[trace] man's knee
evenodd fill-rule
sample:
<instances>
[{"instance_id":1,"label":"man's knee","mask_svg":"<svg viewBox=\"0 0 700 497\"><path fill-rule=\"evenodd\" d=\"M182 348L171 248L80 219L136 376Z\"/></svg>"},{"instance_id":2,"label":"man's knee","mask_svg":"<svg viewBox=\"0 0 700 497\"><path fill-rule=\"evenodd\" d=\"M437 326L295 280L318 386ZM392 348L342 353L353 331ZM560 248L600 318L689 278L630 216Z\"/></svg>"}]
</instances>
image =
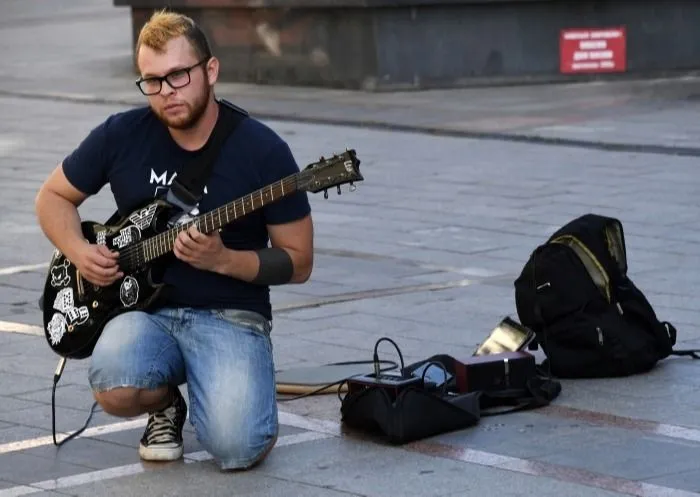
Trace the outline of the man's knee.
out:
<instances>
[{"instance_id":1,"label":"man's knee","mask_svg":"<svg viewBox=\"0 0 700 497\"><path fill-rule=\"evenodd\" d=\"M276 443L278 430L276 424L265 429L248 429L242 425L225 427L207 426L195 422L195 427L199 441L218 463L222 470L246 470L255 466L266 458Z\"/></svg>"},{"instance_id":2,"label":"man's knee","mask_svg":"<svg viewBox=\"0 0 700 497\"><path fill-rule=\"evenodd\" d=\"M139 415L138 409L139 405L139 390L136 388L127 387L125 388L117 388L102 392L94 391L94 398L105 412L111 415L123 417L134 416Z\"/></svg>"},{"instance_id":3,"label":"man's knee","mask_svg":"<svg viewBox=\"0 0 700 497\"><path fill-rule=\"evenodd\" d=\"M210 451L223 471L238 471L249 470L261 463L269 454L273 448L277 439L277 434L266 437L262 444L248 443L243 442L235 443L225 443L217 442L210 450Z\"/></svg>"},{"instance_id":4,"label":"man's knee","mask_svg":"<svg viewBox=\"0 0 700 497\"><path fill-rule=\"evenodd\" d=\"M121 387L103 391L96 391L93 393L95 399L105 412L113 416L126 417L137 416L144 413L159 409L169 401L169 391L168 387L164 387L153 390L146 390L130 387Z\"/></svg>"}]
</instances>

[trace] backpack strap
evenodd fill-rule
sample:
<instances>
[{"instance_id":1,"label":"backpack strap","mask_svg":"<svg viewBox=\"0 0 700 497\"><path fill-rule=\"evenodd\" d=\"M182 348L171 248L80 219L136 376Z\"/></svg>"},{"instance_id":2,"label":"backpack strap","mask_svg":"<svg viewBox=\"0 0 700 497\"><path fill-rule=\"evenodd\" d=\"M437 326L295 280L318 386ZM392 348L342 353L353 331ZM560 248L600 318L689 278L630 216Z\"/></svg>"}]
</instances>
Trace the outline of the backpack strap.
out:
<instances>
[{"instance_id":1,"label":"backpack strap","mask_svg":"<svg viewBox=\"0 0 700 497\"><path fill-rule=\"evenodd\" d=\"M691 357L694 359L700 359L700 349L672 349L668 355ZM670 323L666 321L663 321L662 324L666 329L674 344L675 344L676 340L676 328Z\"/></svg>"},{"instance_id":2,"label":"backpack strap","mask_svg":"<svg viewBox=\"0 0 700 497\"><path fill-rule=\"evenodd\" d=\"M590 249L581 241L573 235L561 235L548 243L558 243L569 247L578 257L588 273L591 279L602 295L608 302L612 302L610 274L606 270Z\"/></svg>"},{"instance_id":3,"label":"backpack strap","mask_svg":"<svg viewBox=\"0 0 700 497\"><path fill-rule=\"evenodd\" d=\"M247 111L223 99L219 99L219 114L216 124L208 141L205 145L201 156L187 163L184 168L173 181L168 191L166 199L171 203L178 206L185 212L190 212L201 199L205 185L208 180L219 153L225 141L242 121L249 116Z\"/></svg>"},{"instance_id":4,"label":"backpack strap","mask_svg":"<svg viewBox=\"0 0 700 497\"><path fill-rule=\"evenodd\" d=\"M694 359L700 359L700 349L683 349L679 350L673 349L670 353L670 355L679 356L684 356L691 357Z\"/></svg>"}]
</instances>

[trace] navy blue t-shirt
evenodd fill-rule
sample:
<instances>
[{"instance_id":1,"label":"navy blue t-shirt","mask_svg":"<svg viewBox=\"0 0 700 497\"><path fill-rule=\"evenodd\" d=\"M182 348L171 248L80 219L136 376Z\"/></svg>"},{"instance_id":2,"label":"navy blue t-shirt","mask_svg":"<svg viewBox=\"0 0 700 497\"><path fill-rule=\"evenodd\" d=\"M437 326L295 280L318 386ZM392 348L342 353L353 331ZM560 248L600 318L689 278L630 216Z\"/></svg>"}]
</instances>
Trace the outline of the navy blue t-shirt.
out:
<instances>
[{"instance_id":1,"label":"navy blue t-shirt","mask_svg":"<svg viewBox=\"0 0 700 497\"><path fill-rule=\"evenodd\" d=\"M167 129L147 106L112 115L91 131L83 141L63 162L63 170L68 180L79 190L86 194L96 194L104 185L110 184L120 215L126 215L167 191L168 186L183 166L202 151L189 152L178 146ZM198 208L200 215L299 171L298 166L287 144L272 130L251 116L242 121L224 144L214 166ZM269 287L249 283L212 272L199 270L171 256L162 280L169 286L164 305L203 308L229 308L256 311L271 320ZM240 218L223 228L221 235L225 246L233 249L252 250L267 247L269 240L266 225L286 223L300 219L311 211L306 192L299 191Z\"/></svg>"}]
</instances>

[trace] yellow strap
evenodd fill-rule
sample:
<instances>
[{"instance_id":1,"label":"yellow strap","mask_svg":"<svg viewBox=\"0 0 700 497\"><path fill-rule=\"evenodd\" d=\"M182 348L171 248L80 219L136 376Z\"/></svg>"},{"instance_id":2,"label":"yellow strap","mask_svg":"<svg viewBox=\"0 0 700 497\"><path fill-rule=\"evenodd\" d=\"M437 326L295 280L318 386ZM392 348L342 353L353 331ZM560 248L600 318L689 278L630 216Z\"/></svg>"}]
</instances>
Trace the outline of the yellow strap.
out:
<instances>
[{"instance_id":1,"label":"yellow strap","mask_svg":"<svg viewBox=\"0 0 700 497\"><path fill-rule=\"evenodd\" d=\"M551 243L557 243L571 247L580 259L594 282L608 302L611 301L609 276L603 267L595 256L585 244L575 237L571 235L563 235L552 240Z\"/></svg>"}]
</instances>

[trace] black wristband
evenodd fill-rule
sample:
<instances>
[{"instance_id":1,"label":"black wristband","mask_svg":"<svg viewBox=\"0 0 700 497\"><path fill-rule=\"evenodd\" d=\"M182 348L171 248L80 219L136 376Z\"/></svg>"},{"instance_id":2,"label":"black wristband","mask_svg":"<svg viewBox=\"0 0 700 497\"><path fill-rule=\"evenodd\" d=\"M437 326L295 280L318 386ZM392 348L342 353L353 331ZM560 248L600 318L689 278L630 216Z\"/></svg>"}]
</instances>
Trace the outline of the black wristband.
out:
<instances>
[{"instance_id":1,"label":"black wristband","mask_svg":"<svg viewBox=\"0 0 700 497\"><path fill-rule=\"evenodd\" d=\"M261 285L282 285L290 282L294 272L293 262L288 252L281 248L274 247L263 249L256 251L259 261L259 269L257 275L251 282Z\"/></svg>"}]
</instances>

